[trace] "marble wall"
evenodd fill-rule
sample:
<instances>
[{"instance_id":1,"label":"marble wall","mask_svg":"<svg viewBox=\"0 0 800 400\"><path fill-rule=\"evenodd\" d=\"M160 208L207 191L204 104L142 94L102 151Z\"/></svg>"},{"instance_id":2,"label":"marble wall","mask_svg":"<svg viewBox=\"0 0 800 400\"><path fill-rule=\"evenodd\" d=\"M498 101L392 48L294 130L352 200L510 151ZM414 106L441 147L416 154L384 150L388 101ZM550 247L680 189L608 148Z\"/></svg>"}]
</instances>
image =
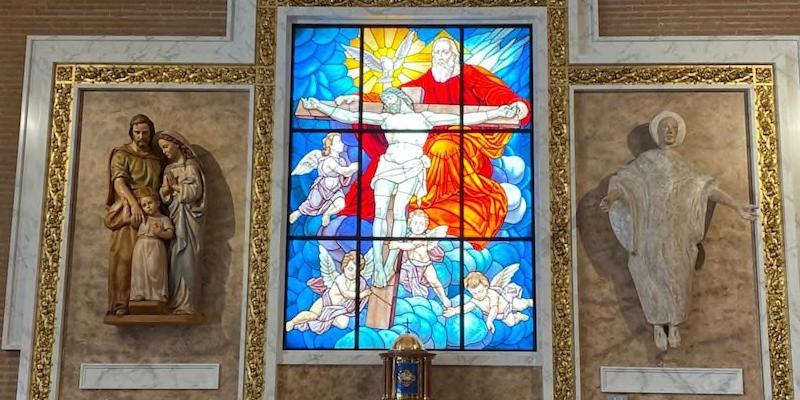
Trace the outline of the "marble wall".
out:
<instances>
[{"instance_id":1,"label":"marble wall","mask_svg":"<svg viewBox=\"0 0 800 400\"><path fill-rule=\"evenodd\" d=\"M439 400L481 399L504 400L542 400L542 376L540 368L528 367L488 367L438 366L434 363L432 371L432 398ZM380 399L382 395L383 365L358 366L304 365L283 365L278 368L277 379L278 383L277 394L280 400L301 400Z\"/></svg>"},{"instance_id":2,"label":"marble wall","mask_svg":"<svg viewBox=\"0 0 800 400\"><path fill-rule=\"evenodd\" d=\"M80 104L82 108L79 135L77 186L72 205L73 219L67 279L67 288L61 360L59 398L76 399L114 398L119 399L235 399L238 385L243 267L245 252L245 230L249 109L249 91L163 91L85 91ZM201 310L208 318L204 325L192 327L119 327L102 324L107 302L107 261L109 234L103 224L103 212L107 191L107 163L111 149L129 141L127 134L129 118L138 113L145 113L154 120L157 130L170 129L179 131L192 142L203 166L207 189L206 223L202 257L202 291ZM220 385L218 391L91 391L78 389L80 363L122 363L220 363Z\"/></svg>"},{"instance_id":3,"label":"marble wall","mask_svg":"<svg viewBox=\"0 0 800 400\"><path fill-rule=\"evenodd\" d=\"M677 112L685 118L687 129L686 142L676 150L706 173L716 177L720 186L739 201L751 201L751 191L746 100L745 92L663 92L630 91L626 92L580 92L575 94L574 111L575 185L577 238L576 242L580 347L581 398L585 400L604 399L599 389L600 366L724 367L744 369L745 400L763 398L763 394L753 228L733 211L722 206L716 207L703 245L705 256L695 274L690 315L682 328L683 345L662 355L654 346L652 328L646 323L627 265L627 255L612 233L608 218L597 206L607 190L609 176L637 154L655 146L650 138L647 124L654 115L665 109ZM646 399L670 399L676 396L647 395Z\"/></svg>"}]
</instances>

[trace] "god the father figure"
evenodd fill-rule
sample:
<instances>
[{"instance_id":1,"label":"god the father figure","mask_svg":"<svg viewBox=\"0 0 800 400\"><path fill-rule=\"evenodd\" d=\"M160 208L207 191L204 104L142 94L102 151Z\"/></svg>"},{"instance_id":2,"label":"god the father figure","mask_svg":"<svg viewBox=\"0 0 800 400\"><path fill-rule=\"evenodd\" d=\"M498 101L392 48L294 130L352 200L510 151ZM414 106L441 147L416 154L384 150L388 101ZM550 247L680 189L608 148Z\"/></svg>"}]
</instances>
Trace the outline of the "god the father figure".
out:
<instances>
[{"instance_id":1,"label":"god the father figure","mask_svg":"<svg viewBox=\"0 0 800 400\"><path fill-rule=\"evenodd\" d=\"M654 327L655 345L664 352L669 347L678 347L680 343L679 325L686 320L690 307L693 272L698 252L697 244L704 238L708 200L734 209L743 218L751 221L757 218L757 207L738 202L717 186L715 179L700 172L672 148L683 143L686 132L685 122L678 114L664 110L650 122L650 133L658 148L644 152L614 175L609 182L608 193L599 206L608 212L613 230L617 238L629 253L628 264L647 322Z\"/></svg>"},{"instance_id":2,"label":"god the father figure","mask_svg":"<svg viewBox=\"0 0 800 400\"><path fill-rule=\"evenodd\" d=\"M132 141L112 150L109 161L109 187L104 222L106 227L112 231L110 243L108 285L108 315L124 315L129 313L128 306L131 281L131 263L133 248L137 238L137 229L144 220L145 215L134 193L137 189L148 187L152 193L157 193L160 186L163 166L163 161L154 145L155 130L153 122L146 115L139 114L130 119L128 135Z\"/></svg>"}]
</instances>

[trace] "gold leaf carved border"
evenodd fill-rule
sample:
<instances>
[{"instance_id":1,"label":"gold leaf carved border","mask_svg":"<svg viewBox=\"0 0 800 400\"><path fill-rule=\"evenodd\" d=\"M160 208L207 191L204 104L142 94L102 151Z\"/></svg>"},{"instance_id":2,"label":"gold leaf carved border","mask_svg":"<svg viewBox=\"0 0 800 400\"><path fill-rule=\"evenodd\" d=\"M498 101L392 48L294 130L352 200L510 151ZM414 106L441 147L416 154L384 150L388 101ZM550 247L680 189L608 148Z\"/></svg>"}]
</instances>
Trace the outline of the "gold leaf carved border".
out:
<instances>
[{"instance_id":1,"label":"gold leaf carved border","mask_svg":"<svg viewBox=\"0 0 800 400\"><path fill-rule=\"evenodd\" d=\"M783 229L783 210L780 179L778 141L775 111L774 84L774 73L772 65L675 65L653 66L610 66L570 65L569 70L569 85L672 85L747 85L753 88L754 115L756 124L757 176L759 183L759 202L761 221L766 295L767 330L769 347L772 399L793 399L793 381L789 336L790 332Z\"/></svg>"},{"instance_id":2,"label":"gold leaf carved border","mask_svg":"<svg viewBox=\"0 0 800 400\"><path fill-rule=\"evenodd\" d=\"M30 399L43 400L51 398L56 318L56 302L64 295L58 293L60 261L65 255L61 253L67 201L66 197L70 165L72 120L77 85L109 84L185 84L189 86L201 84L255 84L255 69L251 66L167 65L70 65L60 64L55 66L52 109L48 150L44 218L37 290L37 309L35 315L29 394ZM265 298L261 302L248 296L248 328L245 346L248 352L252 347L263 346L263 330L259 332L250 328L255 315L265 312ZM250 263L250 289L263 284L266 274L262 263ZM254 169L254 179L263 179L271 162L269 158L253 159ZM253 209L269 208L268 198L252 197ZM253 229L250 235L257 237L270 235L268 231Z\"/></svg>"}]
</instances>

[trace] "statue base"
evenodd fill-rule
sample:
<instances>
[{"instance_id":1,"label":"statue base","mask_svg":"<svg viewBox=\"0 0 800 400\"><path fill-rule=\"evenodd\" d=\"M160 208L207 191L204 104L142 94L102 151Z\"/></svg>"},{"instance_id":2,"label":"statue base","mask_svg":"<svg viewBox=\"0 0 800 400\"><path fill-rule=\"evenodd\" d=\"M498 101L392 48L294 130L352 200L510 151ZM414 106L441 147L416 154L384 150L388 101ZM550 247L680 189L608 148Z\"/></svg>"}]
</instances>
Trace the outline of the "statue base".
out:
<instances>
[{"instance_id":1,"label":"statue base","mask_svg":"<svg viewBox=\"0 0 800 400\"><path fill-rule=\"evenodd\" d=\"M203 323L207 320L203 314L173 314L151 315L138 315L131 314L122 316L110 315L104 316L103 324L122 326L149 326L172 325L198 325Z\"/></svg>"},{"instance_id":2,"label":"statue base","mask_svg":"<svg viewBox=\"0 0 800 400\"><path fill-rule=\"evenodd\" d=\"M130 301L128 305L130 315L159 315L168 313L167 312L166 302L154 301Z\"/></svg>"}]
</instances>

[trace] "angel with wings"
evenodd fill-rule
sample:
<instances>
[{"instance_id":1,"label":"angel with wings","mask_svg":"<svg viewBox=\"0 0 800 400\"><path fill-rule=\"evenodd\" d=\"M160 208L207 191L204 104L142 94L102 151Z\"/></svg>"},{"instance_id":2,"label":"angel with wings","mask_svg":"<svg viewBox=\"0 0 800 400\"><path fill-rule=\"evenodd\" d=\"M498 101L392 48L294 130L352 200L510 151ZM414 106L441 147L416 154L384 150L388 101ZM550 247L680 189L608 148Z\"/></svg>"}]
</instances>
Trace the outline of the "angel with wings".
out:
<instances>
[{"instance_id":1,"label":"angel with wings","mask_svg":"<svg viewBox=\"0 0 800 400\"><path fill-rule=\"evenodd\" d=\"M533 307L533 299L526 299L522 297L522 287L510 281L519 268L519 263L508 265L489 281L483 273L475 271L470 272L464 279L464 286L472 297L464 306L464 313L469 312L477 307L481 310L485 318L485 323L490 333L495 331L495 320L499 320L510 327L529 319L529 316L523 313L525 309ZM458 314L459 307L446 308L443 314L446 318Z\"/></svg>"},{"instance_id":2,"label":"angel with wings","mask_svg":"<svg viewBox=\"0 0 800 400\"><path fill-rule=\"evenodd\" d=\"M397 249L401 251L400 284L414 296L427 297L431 287L445 307L451 307L451 300L447 297L432 262L442 261L445 252L438 245L438 240L424 240L435 238L445 238L448 226L441 226L428 230L429 219L426 213L420 208L411 212L409 216L409 236L413 240L403 241L391 241L388 245L389 249Z\"/></svg>"},{"instance_id":3,"label":"angel with wings","mask_svg":"<svg viewBox=\"0 0 800 400\"><path fill-rule=\"evenodd\" d=\"M405 59L411 52L413 43L416 37L416 32L410 31L398 47L393 57L382 56L379 58L368 52L363 52L363 63L366 68L381 73L381 77L379 82L385 85L384 87L391 87L394 79L394 72L401 68ZM345 45L342 46L347 56L356 60L361 60L361 49Z\"/></svg>"},{"instance_id":4,"label":"angel with wings","mask_svg":"<svg viewBox=\"0 0 800 400\"><path fill-rule=\"evenodd\" d=\"M315 149L305 155L291 173L291 175L304 175L316 169L319 174L311 186L308 196L298 208L290 214L289 219L290 224L296 222L301 215L314 216L322 214L322 226L328 226L331 216L342 210L345 205L345 190L353 183L353 175L358 169L358 163L349 163L344 157L345 147L339 132L329 132L323 140L323 150Z\"/></svg>"},{"instance_id":5,"label":"angel with wings","mask_svg":"<svg viewBox=\"0 0 800 400\"><path fill-rule=\"evenodd\" d=\"M304 331L309 329L315 333L321 334L327 331L333 326L344 330L349 326L350 319L355 317L356 309L361 309L367 304L364 300L372 291L366 287L366 281L361 277L359 286L356 285L357 252L353 251L347 252L343 257L341 263L341 273L337 268L335 262L324 246L319 245L320 267L321 277L312 278L308 282L309 288L322 295L311 306L308 310L299 312L296 316L286 323L285 328L287 332L296 329ZM371 263L368 259L361 257L358 268L362 277L370 274ZM360 308L356 306L356 294L359 287L362 289L359 295L362 300Z\"/></svg>"}]
</instances>

